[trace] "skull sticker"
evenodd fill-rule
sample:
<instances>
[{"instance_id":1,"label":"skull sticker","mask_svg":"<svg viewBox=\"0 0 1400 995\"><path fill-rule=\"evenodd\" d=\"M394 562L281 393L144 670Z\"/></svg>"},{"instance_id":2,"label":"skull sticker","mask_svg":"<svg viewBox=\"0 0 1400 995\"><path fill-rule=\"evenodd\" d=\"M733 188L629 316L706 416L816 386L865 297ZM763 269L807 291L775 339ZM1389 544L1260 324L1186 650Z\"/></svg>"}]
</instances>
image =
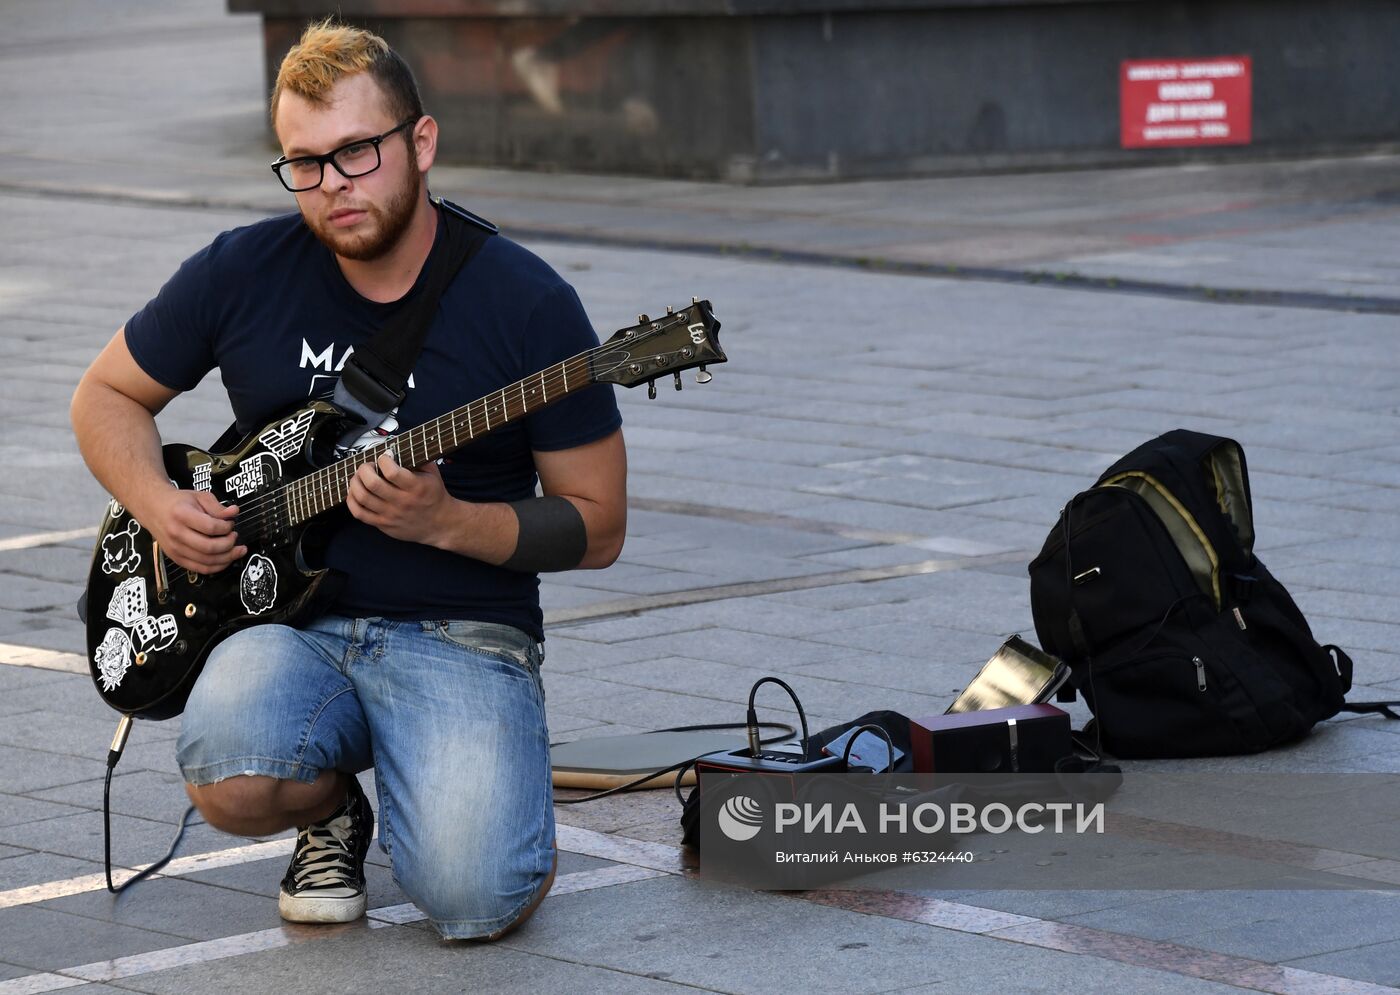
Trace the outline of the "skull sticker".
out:
<instances>
[{"instance_id":1,"label":"skull sticker","mask_svg":"<svg viewBox=\"0 0 1400 995\"><path fill-rule=\"evenodd\" d=\"M135 536L141 532L140 524L133 519L129 521L125 531L111 533L103 538L101 543L103 572L109 575L124 573L140 567L141 557L135 546Z\"/></svg>"}]
</instances>

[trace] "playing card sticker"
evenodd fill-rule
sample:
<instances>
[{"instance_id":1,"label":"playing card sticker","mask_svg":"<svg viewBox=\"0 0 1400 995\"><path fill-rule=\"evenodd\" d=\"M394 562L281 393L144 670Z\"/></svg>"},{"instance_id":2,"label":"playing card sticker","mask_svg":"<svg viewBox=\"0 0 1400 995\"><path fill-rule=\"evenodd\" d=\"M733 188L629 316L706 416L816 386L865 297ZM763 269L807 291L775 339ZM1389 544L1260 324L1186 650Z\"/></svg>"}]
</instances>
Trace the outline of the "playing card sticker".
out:
<instances>
[{"instance_id":1,"label":"playing card sticker","mask_svg":"<svg viewBox=\"0 0 1400 995\"><path fill-rule=\"evenodd\" d=\"M117 586L106 610L106 617L123 626L131 627L147 615L147 598L146 579L142 577L128 577Z\"/></svg>"}]
</instances>

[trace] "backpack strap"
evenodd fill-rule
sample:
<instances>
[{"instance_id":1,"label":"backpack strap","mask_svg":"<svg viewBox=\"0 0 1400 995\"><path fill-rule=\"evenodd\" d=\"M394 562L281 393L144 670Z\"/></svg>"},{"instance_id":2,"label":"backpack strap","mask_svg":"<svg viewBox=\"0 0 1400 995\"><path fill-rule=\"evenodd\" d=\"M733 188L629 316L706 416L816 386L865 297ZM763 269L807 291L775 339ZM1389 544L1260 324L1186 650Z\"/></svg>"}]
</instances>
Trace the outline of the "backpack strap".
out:
<instances>
[{"instance_id":1,"label":"backpack strap","mask_svg":"<svg viewBox=\"0 0 1400 995\"><path fill-rule=\"evenodd\" d=\"M1400 713L1394 709L1400 708L1400 700L1385 701L1343 702L1339 710L1359 714L1380 714L1389 719L1400 720ZM1353 663L1349 655L1334 644L1325 644L1322 648L1331 655L1336 665L1338 674L1342 681L1344 693L1351 690L1353 674Z\"/></svg>"},{"instance_id":2,"label":"backpack strap","mask_svg":"<svg viewBox=\"0 0 1400 995\"><path fill-rule=\"evenodd\" d=\"M1400 713L1394 710L1400 706L1400 701L1346 702L1342 704L1340 710L1354 713L1369 714L1381 714L1390 719L1400 719Z\"/></svg>"}]
</instances>

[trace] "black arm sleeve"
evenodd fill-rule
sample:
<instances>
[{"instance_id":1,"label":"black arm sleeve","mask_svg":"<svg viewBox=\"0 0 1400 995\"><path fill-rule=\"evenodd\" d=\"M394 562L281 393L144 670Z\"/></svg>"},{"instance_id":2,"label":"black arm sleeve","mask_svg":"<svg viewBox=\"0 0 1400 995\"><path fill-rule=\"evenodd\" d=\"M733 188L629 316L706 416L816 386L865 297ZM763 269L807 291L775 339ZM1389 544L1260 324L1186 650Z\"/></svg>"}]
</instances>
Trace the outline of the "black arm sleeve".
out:
<instances>
[{"instance_id":1,"label":"black arm sleeve","mask_svg":"<svg viewBox=\"0 0 1400 995\"><path fill-rule=\"evenodd\" d=\"M572 570L580 564L587 549L587 533L583 517L573 503L560 496L543 496L509 502L518 519L518 540L514 552L502 565L507 569L531 573Z\"/></svg>"}]
</instances>

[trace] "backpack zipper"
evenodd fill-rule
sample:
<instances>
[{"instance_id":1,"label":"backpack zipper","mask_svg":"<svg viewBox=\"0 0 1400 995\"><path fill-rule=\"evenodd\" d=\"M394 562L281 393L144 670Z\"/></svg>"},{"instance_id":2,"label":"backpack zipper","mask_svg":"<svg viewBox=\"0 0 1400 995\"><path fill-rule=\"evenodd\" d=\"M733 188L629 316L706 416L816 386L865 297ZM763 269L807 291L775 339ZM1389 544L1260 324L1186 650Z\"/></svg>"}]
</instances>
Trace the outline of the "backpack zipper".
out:
<instances>
[{"instance_id":1,"label":"backpack zipper","mask_svg":"<svg viewBox=\"0 0 1400 995\"><path fill-rule=\"evenodd\" d=\"M1243 631L1247 629L1247 626L1241 611L1239 607L1233 607L1232 613L1239 629Z\"/></svg>"},{"instance_id":2,"label":"backpack zipper","mask_svg":"<svg viewBox=\"0 0 1400 995\"><path fill-rule=\"evenodd\" d=\"M1198 690L1204 693L1207 689L1207 682L1204 661L1198 656L1194 656L1193 660L1196 670Z\"/></svg>"}]
</instances>

